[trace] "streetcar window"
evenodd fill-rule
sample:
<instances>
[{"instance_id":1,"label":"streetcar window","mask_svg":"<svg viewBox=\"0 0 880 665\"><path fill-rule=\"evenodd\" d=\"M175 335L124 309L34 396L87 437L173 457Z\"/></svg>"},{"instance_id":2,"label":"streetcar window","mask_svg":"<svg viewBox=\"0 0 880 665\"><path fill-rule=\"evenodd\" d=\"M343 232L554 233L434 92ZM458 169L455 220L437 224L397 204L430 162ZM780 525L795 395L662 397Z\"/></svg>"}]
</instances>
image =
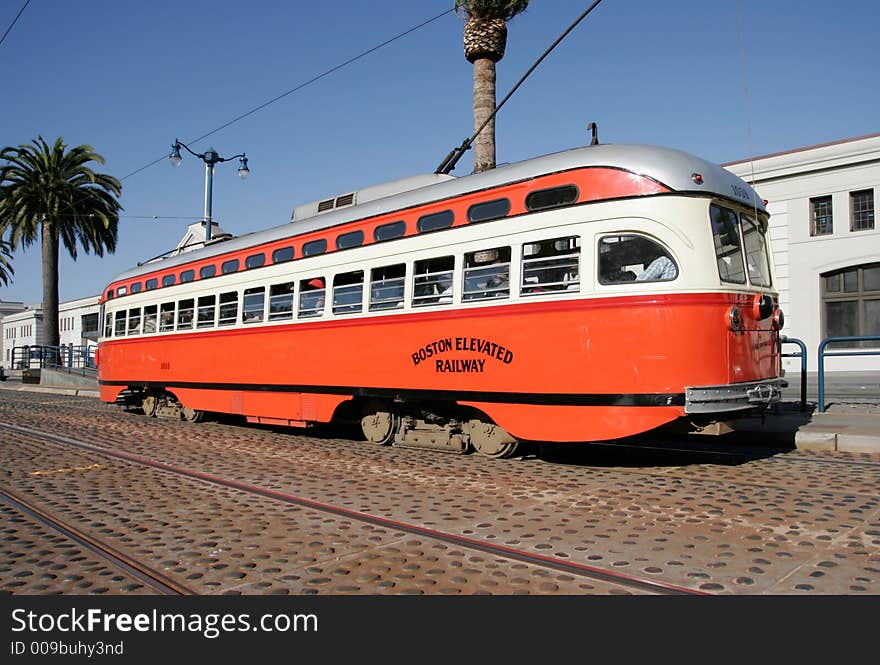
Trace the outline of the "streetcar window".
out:
<instances>
[{"instance_id":1,"label":"streetcar window","mask_svg":"<svg viewBox=\"0 0 880 665\"><path fill-rule=\"evenodd\" d=\"M243 322L246 324L262 322L264 317L265 291L265 287L249 288L244 291L243 304Z\"/></svg>"},{"instance_id":2,"label":"streetcar window","mask_svg":"<svg viewBox=\"0 0 880 665\"><path fill-rule=\"evenodd\" d=\"M127 291L127 287L123 286L122 286L117 289L117 296L121 296L126 295Z\"/></svg>"},{"instance_id":3,"label":"streetcar window","mask_svg":"<svg viewBox=\"0 0 880 665\"><path fill-rule=\"evenodd\" d=\"M199 275L200 279L206 279L212 277L216 275L216 266L212 264L213 265L207 265L200 268Z\"/></svg>"},{"instance_id":4,"label":"streetcar window","mask_svg":"<svg viewBox=\"0 0 880 665\"><path fill-rule=\"evenodd\" d=\"M194 299L187 299L179 302L178 311L177 330L192 329L194 324Z\"/></svg>"},{"instance_id":5,"label":"streetcar window","mask_svg":"<svg viewBox=\"0 0 880 665\"><path fill-rule=\"evenodd\" d=\"M453 280L454 256L441 257L417 261L414 265L412 306L416 307L437 304L451 303L453 295Z\"/></svg>"},{"instance_id":6,"label":"streetcar window","mask_svg":"<svg viewBox=\"0 0 880 665\"><path fill-rule=\"evenodd\" d=\"M433 213L420 217L417 222L417 229L420 233L443 229L451 227L454 221L454 214L452 210L445 210L435 213Z\"/></svg>"},{"instance_id":7,"label":"streetcar window","mask_svg":"<svg viewBox=\"0 0 880 665\"><path fill-rule=\"evenodd\" d=\"M105 316L104 333L104 337L110 337L113 331L112 320L112 315L108 312Z\"/></svg>"},{"instance_id":8,"label":"streetcar window","mask_svg":"<svg viewBox=\"0 0 880 665\"><path fill-rule=\"evenodd\" d=\"M143 314L143 332L146 334L156 332L157 324L157 313L158 309L157 305L152 305L144 307Z\"/></svg>"},{"instance_id":9,"label":"streetcar window","mask_svg":"<svg viewBox=\"0 0 880 665\"><path fill-rule=\"evenodd\" d=\"M216 313L216 295L209 295L207 296L202 296L198 298L197 323L197 328L206 328L213 327L215 323Z\"/></svg>"},{"instance_id":10,"label":"streetcar window","mask_svg":"<svg viewBox=\"0 0 880 665\"><path fill-rule=\"evenodd\" d=\"M510 211L511 207L510 199L502 198L489 201L477 203L469 207L467 213L468 222L475 223L502 218L506 216Z\"/></svg>"},{"instance_id":11,"label":"streetcar window","mask_svg":"<svg viewBox=\"0 0 880 665\"><path fill-rule=\"evenodd\" d=\"M136 282L131 285L131 292L132 294L141 292L142 290L142 283L140 282Z\"/></svg>"},{"instance_id":12,"label":"streetcar window","mask_svg":"<svg viewBox=\"0 0 880 665\"><path fill-rule=\"evenodd\" d=\"M364 271L355 271L347 273L339 274L334 277L333 286L333 314L346 314L362 312Z\"/></svg>"},{"instance_id":13,"label":"streetcar window","mask_svg":"<svg viewBox=\"0 0 880 665\"><path fill-rule=\"evenodd\" d=\"M374 239L376 242L380 242L404 236L406 232L406 222L401 220L381 225L375 228L373 234Z\"/></svg>"},{"instance_id":14,"label":"streetcar window","mask_svg":"<svg viewBox=\"0 0 880 665\"><path fill-rule=\"evenodd\" d=\"M141 325L141 308L136 308L128 310L128 326L127 335L138 335L141 331L140 327Z\"/></svg>"},{"instance_id":15,"label":"streetcar window","mask_svg":"<svg viewBox=\"0 0 880 665\"><path fill-rule=\"evenodd\" d=\"M737 215L734 210L714 204L710 208L710 217L719 274L722 281L743 284L746 282Z\"/></svg>"},{"instance_id":16,"label":"streetcar window","mask_svg":"<svg viewBox=\"0 0 880 665\"><path fill-rule=\"evenodd\" d=\"M294 246L287 246L274 250L272 256L273 263L280 263L289 261L294 258Z\"/></svg>"},{"instance_id":17,"label":"streetcar window","mask_svg":"<svg viewBox=\"0 0 880 665\"><path fill-rule=\"evenodd\" d=\"M170 274L162 277L162 286L167 287L175 284L176 278L175 274Z\"/></svg>"},{"instance_id":18,"label":"streetcar window","mask_svg":"<svg viewBox=\"0 0 880 665\"><path fill-rule=\"evenodd\" d=\"M406 265L404 263L395 265L372 269L370 287L370 302L369 307L370 311L376 311L403 307Z\"/></svg>"},{"instance_id":19,"label":"streetcar window","mask_svg":"<svg viewBox=\"0 0 880 665\"><path fill-rule=\"evenodd\" d=\"M240 263L238 259L234 259L223 262L221 265L221 274L227 274L237 272L239 269Z\"/></svg>"},{"instance_id":20,"label":"streetcar window","mask_svg":"<svg viewBox=\"0 0 880 665\"><path fill-rule=\"evenodd\" d=\"M575 236L523 244L521 295L547 294L556 291L579 291L579 273L580 239Z\"/></svg>"},{"instance_id":21,"label":"streetcar window","mask_svg":"<svg viewBox=\"0 0 880 665\"><path fill-rule=\"evenodd\" d=\"M156 289L158 286L158 279L156 278L152 278L147 280L145 286L147 291Z\"/></svg>"},{"instance_id":22,"label":"streetcar window","mask_svg":"<svg viewBox=\"0 0 880 665\"><path fill-rule=\"evenodd\" d=\"M295 282L282 283L270 286L269 315L269 321L291 319L293 315L293 303Z\"/></svg>"},{"instance_id":23,"label":"streetcar window","mask_svg":"<svg viewBox=\"0 0 880 665\"><path fill-rule=\"evenodd\" d=\"M325 280L321 277L316 278L300 280L300 293L298 313L298 318L307 318L320 316L323 314L325 302Z\"/></svg>"},{"instance_id":24,"label":"streetcar window","mask_svg":"<svg viewBox=\"0 0 880 665\"><path fill-rule=\"evenodd\" d=\"M218 325L222 326L235 324L237 320L238 308L238 294L236 291L220 294L219 301L219 318Z\"/></svg>"},{"instance_id":25,"label":"streetcar window","mask_svg":"<svg viewBox=\"0 0 880 665\"><path fill-rule=\"evenodd\" d=\"M305 243L302 248L303 256L310 256L322 254L327 250L327 243L326 239L320 239Z\"/></svg>"},{"instance_id":26,"label":"streetcar window","mask_svg":"<svg viewBox=\"0 0 880 665\"><path fill-rule=\"evenodd\" d=\"M194 270L190 269L190 270L183 271L180 275L180 283L185 283L194 281L195 275Z\"/></svg>"},{"instance_id":27,"label":"streetcar window","mask_svg":"<svg viewBox=\"0 0 880 665\"><path fill-rule=\"evenodd\" d=\"M525 201L526 207L529 211L538 211L572 204L577 201L579 193L578 188L574 185L564 185L562 186L539 190L532 192L528 194Z\"/></svg>"},{"instance_id":28,"label":"streetcar window","mask_svg":"<svg viewBox=\"0 0 880 665\"><path fill-rule=\"evenodd\" d=\"M364 243L364 232L360 230L338 235L336 241L336 248L340 250L360 246Z\"/></svg>"},{"instance_id":29,"label":"streetcar window","mask_svg":"<svg viewBox=\"0 0 880 665\"><path fill-rule=\"evenodd\" d=\"M752 285L769 287L771 283L767 245L763 227L751 216L744 214L741 217L743 238L746 255L749 279Z\"/></svg>"},{"instance_id":30,"label":"streetcar window","mask_svg":"<svg viewBox=\"0 0 880 665\"><path fill-rule=\"evenodd\" d=\"M108 300L113 298L114 296L114 289L110 289L107 291L106 298Z\"/></svg>"},{"instance_id":31,"label":"streetcar window","mask_svg":"<svg viewBox=\"0 0 880 665\"><path fill-rule=\"evenodd\" d=\"M121 336L125 335L126 329L126 311L122 310L115 313L115 321L114 336Z\"/></svg>"},{"instance_id":32,"label":"streetcar window","mask_svg":"<svg viewBox=\"0 0 880 665\"><path fill-rule=\"evenodd\" d=\"M674 280L678 275L678 268L668 251L656 241L641 235L631 234L606 236L599 240L599 258L598 262L599 280L601 284L610 285L631 282L650 282Z\"/></svg>"},{"instance_id":33,"label":"streetcar window","mask_svg":"<svg viewBox=\"0 0 880 665\"><path fill-rule=\"evenodd\" d=\"M462 293L463 300L476 300L496 298L507 298L509 294L509 276L511 251L510 246L487 250L482 250L465 254L464 261L464 287Z\"/></svg>"},{"instance_id":34,"label":"streetcar window","mask_svg":"<svg viewBox=\"0 0 880 665\"><path fill-rule=\"evenodd\" d=\"M265 253L260 253L248 256L245 261L245 265L246 269L250 269L260 267L265 264Z\"/></svg>"},{"instance_id":35,"label":"streetcar window","mask_svg":"<svg viewBox=\"0 0 880 665\"><path fill-rule=\"evenodd\" d=\"M160 309L160 319L159 332L165 332L170 331L174 329L174 324L176 303L171 302L161 304Z\"/></svg>"}]
</instances>

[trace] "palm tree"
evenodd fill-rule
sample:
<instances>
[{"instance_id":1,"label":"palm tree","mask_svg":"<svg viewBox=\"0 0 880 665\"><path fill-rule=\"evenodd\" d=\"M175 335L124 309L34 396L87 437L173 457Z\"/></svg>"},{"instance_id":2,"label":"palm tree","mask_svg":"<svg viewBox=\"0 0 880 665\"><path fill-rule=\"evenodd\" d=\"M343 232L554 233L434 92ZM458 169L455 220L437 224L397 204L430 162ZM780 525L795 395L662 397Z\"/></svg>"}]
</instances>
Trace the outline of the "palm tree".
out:
<instances>
[{"instance_id":1,"label":"palm tree","mask_svg":"<svg viewBox=\"0 0 880 665\"><path fill-rule=\"evenodd\" d=\"M0 159L7 163L0 165L0 235L8 231L11 249L30 246L40 238L42 254L44 344L56 347L59 343L58 308L58 278L59 242L63 244L72 258L76 260L78 245L87 253L103 256L105 250L113 254L116 247L119 212L122 208L117 199L121 192L121 183L112 176L96 173L87 165L91 162L104 163L104 159L90 145L81 145L68 150L60 136L50 147L41 136L30 144L4 148L0 153Z\"/></svg>"},{"instance_id":2,"label":"palm tree","mask_svg":"<svg viewBox=\"0 0 880 665\"><path fill-rule=\"evenodd\" d=\"M477 131L495 110L496 104L495 84L496 80L495 64L504 56L507 38L507 21L524 11L529 4L528 0L455 0L455 9L466 15L463 38L465 58L474 66L473 106L474 130ZM495 123L494 117L477 137L474 143L474 173L494 168L496 163L495 150Z\"/></svg>"},{"instance_id":3,"label":"palm tree","mask_svg":"<svg viewBox=\"0 0 880 665\"><path fill-rule=\"evenodd\" d=\"M7 241L0 239L0 280L4 285L8 284L10 276L14 273L10 262L12 249L10 244Z\"/></svg>"}]
</instances>

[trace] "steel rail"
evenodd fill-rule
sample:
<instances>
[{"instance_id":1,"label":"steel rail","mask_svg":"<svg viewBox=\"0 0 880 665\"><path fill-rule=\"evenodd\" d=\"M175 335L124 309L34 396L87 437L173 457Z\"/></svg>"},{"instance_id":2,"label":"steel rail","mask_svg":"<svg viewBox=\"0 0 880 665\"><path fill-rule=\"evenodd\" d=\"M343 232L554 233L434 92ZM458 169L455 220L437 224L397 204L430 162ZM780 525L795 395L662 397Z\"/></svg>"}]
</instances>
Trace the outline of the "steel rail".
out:
<instances>
[{"instance_id":1,"label":"steel rail","mask_svg":"<svg viewBox=\"0 0 880 665\"><path fill-rule=\"evenodd\" d=\"M4 487L0 486L0 499L13 508L50 527L85 548L164 595L196 595L193 591L160 572L155 570L132 558L115 548L87 534L71 525L66 524Z\"/></svg>"},{"instance_id":2,"label":"steel rail","mask_svg":"<svg viewBox=\"0 0 880 665\"><path fill-rule=\"evenodd\" d=\"M135 454L104 448L65 437L7 423L0 422L0 429L6 429L54 443L73 447L110 458L123 460L134 463L289 504L412 534L525 563L553 569L579 576L663 595L715 595L703 591L629 575L620 572L564 560L523 550L403 522L341 507L234 480L195 470L182 468Z\"/></svg>"}]
</instances>

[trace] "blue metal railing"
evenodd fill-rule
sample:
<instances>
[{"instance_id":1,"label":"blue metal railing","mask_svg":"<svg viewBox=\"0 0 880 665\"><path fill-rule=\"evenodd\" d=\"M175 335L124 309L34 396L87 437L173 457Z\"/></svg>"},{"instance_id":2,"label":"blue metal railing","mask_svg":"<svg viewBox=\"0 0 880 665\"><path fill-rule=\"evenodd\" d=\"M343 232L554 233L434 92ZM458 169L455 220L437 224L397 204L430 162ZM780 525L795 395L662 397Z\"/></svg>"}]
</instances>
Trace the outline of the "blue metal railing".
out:
<instances>
[{"instance_id":1,"label":"blue metal railing","mask_svg":"<svg viewBox=\"0 0 880 665\"><path fill-rule=\"evenodd\" d=\"M31 345L12 348L11 369L22 370L40 368L52 368L85 375L96 373L95 354L95 346L86 345L78 346L63 345L59 346Z\"/></svg>"},{"instance_id":2,"label":"blue metal railing","mask_svg":"<svg viewBox=\"0 0 880 665\"><path fill-rule=\"evenodd\" d=\"M807 349L805 343L801 340L797 338L791 338L784 335L780 337L780 344L794 344L798 346L801 351L790 353L781 353L781 357L799 357L801 360L800 377L800 410L805 412L807 400Z\"/></svg>"},{"instance_id":3,"label":"blue metal railing","mask_svg":"<svg viewBox=\"0 0 880 665\"><path fill-rule=\"evenodd\" d=\"M858 337L838 337L826 338L819 344L818 351L818 409L821 414L825 411L824 370L824 361L826 356L847 356L870 355L880 355L880 349L868 350L851 349L826 352L826 348L829 344L847 342L876 342L880 343L880 336L862 336Z\"/></svg>"}]
</instances>

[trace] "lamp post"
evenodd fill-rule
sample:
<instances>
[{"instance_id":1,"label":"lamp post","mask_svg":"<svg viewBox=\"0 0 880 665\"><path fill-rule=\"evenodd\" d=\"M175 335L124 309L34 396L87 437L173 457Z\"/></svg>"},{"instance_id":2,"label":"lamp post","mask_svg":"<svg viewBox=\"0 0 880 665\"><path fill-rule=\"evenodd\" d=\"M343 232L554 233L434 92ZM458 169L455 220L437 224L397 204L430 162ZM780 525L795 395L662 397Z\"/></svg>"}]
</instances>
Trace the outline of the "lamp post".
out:
<instances>
[{"instance_id":1,"label":"lamp post","mask_svg":"<svg viewBox=\"0 0 880 665\"><path fill-rule=\"evenodd\" d=\"M206 228L205 243L210 242L212 235L212 197L214 165L238 158L240 162L238 173L243 180L249 176L248 160L244 152L227 158L220 157L216 150L210 148L205 152L200 154L193 151L185 144L175 139L169 159L173 167L178 167L182 160L180 152L181 147L194 156L200 158L206 165L205 186L205 201L204 212Z\"/></svg>"}]
</instances>

